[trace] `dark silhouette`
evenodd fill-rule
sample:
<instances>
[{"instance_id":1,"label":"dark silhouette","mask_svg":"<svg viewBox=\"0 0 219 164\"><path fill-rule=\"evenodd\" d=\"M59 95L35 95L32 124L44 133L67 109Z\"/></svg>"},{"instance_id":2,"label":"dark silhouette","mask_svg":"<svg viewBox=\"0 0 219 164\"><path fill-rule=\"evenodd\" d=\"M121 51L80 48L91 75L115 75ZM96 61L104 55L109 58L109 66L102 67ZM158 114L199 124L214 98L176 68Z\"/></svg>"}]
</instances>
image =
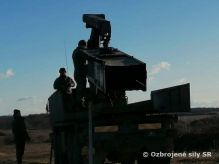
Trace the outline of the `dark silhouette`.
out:
<instances>
[{"instance_id":1,"label":"dark silhouette","mask_svg":"<svg viewBox=\"0 0 219 164\"><path fill-rule=\"evenodd\" d=\"M20 110L15 109L14 112L12 126L12 130L14 138L14 139L16 146L16 152L17 164L22 164L22 158L24 153L25 147L25 143L30 140L30 138L27 132L26 127L24 120L24 119L21 115Z\"/></svg>"},{"instance_id":2,"label":"dark silhouette","mask_svg":"<svg viewBox=\"0 0 219 164\"><path fill-rule=\"evenodd\" d=\"M71 88L75 86L75 84L73 80L69 77L66 75L66 71L65 68L60 68L59 71L60 75L54 82L54 89L56 89L64 93L69 93L70 95L71 91Z\"/></svg>"},{"instance_id":3,"label":"dark silhouette","mask_svg":"<svg viewBox=\"0 0 219 164\"><path fill-rule=\"evenodd\" d=\"M85 49L87 44L85 40L81 40L78 42L78 46L73 52L72 57L74 65L74 78L77 84L77 88L76 86L77 92L77 101L81 101L82 98L85 97L86 83L87 68L86 63L87 58L86 56L81 50Z\"/></svg>"},{"instance_id":4,"label":"dark silhouette","mask_svg":"<svg viewBox=\"0 0 219 164\"><path fill-rule=\"evenodd\" d=\"M65 111L70 111L72 108L72 104L73 96L72 98L73 93L72 95L72 90L75 85L74 81L68 76L67 77L65 68L60 68L59 71L60 75L54 82L54 89L57 89L61 93L63 100L64 106L63 106ZM47 108L48 110L48 105Z\"/></svg>"}]
</instances>

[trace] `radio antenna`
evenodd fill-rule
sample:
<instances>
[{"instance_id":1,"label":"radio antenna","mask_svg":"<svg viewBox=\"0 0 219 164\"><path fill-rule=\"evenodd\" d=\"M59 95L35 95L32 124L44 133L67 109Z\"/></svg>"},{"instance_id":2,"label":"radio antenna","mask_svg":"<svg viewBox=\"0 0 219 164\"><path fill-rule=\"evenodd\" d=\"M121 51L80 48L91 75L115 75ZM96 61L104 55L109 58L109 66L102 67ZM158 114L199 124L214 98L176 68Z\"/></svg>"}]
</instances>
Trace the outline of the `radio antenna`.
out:
<instances>
[{"instance_id":1,"label":"radio antenna","mask_svg":"<svg viewBox=\"0 0 219 164\"><path fill-rule=\"evenodd\" d=\"M66 42L64 40L64 44L65 54L65 58L67 73L68 71L68 64L67 60L66 47Z\"/></svg>"}]
</instances>

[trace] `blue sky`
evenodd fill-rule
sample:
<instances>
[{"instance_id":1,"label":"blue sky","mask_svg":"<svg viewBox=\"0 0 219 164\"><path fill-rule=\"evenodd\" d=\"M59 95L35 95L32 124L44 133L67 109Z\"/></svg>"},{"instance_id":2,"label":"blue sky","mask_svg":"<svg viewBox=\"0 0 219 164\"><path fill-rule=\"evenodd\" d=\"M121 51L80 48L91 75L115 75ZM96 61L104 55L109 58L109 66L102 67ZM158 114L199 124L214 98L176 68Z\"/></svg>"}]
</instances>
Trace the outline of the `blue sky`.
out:
<instances>
[{"instance_id":1,"label":"blue sky","mask_svg":"<svg viewBox=\"0 0 219 164\"><path fill-rule=\"evenodd\" d=\"M111 21L112 29L111 46L115 47L147 63L148 77L148 91L144 92L138 91L128 92L130 102L138 101L150 98L150 91L153 90L189 82L191 85L191 102L192 107L219 107L219 69L218 65L219 59L219 0L186 0L182 1L172 0L141 0L137 1L131 0L122 1L112 0L108 1L98 0L87 0L79 1L67 0L63 1L53 0L26 0L16 1L8 0L6 1L1 1L0 10L0 115L7 115L11 114L14 108L22 109L23 114L37 113L41 113L45 112L45 105L48 97L54 91L52 85L54 80L58 75L58 71L59 67L66 67L65 48L67 57L68 75L73 76L73 67L71 54L80 39L88 39L90 30L86 29L82 21L82 14L87 13L104 13L107 19Z\"/></svg>"}]
</instances>

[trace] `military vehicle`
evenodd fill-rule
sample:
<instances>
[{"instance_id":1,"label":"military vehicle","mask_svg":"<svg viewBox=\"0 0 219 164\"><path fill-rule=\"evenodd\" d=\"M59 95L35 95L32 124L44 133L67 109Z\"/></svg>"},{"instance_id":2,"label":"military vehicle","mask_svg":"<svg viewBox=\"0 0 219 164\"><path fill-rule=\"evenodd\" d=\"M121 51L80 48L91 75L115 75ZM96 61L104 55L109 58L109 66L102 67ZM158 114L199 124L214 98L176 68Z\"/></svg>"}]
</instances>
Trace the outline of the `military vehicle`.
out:
<instances>
[{"instance_id":1,"label":"military vehicle","mask_svg":"<svg viewBox=\"0 0 219 164\"><path fill-rule=\"evenodd\" d=\"M149 152L156 152L169 153L174 150L173 140L176 132L174 125L178 119L177 112L186 112L190 111L190 85L186 84L158 90L151 92L151 99L139 102L129 104L125 91L132 90L139 90L146 91L146 86L147 72L145 63L123 52L116 48L109 47L109 43L111 36L111 28L110 21L107 21L104 14L83 14L83 20L87 28L91 28L91 34L88 43L87 49L81 50L87 56L88 66L87 78L91 86L86 89L86 93L87 107L83 108L75 102L76 92L77 88L73 90L70 101L63 100L63 94L59 91L54 92L48 99L48 105L53 132L52 137L52 150L54 150L54 158L55 164L111 164L122 163L120 164L170 163L170 158L151 157ZM146 158L147 153L150 155Z\"/></svg>"}]
</instances>

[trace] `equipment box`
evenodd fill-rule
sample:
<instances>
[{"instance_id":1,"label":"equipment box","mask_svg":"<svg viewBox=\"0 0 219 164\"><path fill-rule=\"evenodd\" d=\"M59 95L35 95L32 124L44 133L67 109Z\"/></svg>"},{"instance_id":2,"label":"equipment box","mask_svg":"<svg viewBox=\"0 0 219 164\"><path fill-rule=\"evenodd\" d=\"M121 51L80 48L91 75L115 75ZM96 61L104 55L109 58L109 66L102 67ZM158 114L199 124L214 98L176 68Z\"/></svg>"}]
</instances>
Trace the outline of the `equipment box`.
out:
<instances>
[{"instance_id":1,"label":"equipment box","mask_svg":"<svg viewBox=\"0 0 219 164\"><path fill-rule=\"evenodd\" d=\"M116 49L111 48L110 50L98 49L87 50L83 50L83 54L84 53L87 55L88 59L88 74L87 76L89 81L96 85L99 89L105 93L109 91L116 90L141 90L145 91L146 89L146 81L147 75L146 68L146 64L131 56L123 52Z\"/></svg>"}]
</instances>

